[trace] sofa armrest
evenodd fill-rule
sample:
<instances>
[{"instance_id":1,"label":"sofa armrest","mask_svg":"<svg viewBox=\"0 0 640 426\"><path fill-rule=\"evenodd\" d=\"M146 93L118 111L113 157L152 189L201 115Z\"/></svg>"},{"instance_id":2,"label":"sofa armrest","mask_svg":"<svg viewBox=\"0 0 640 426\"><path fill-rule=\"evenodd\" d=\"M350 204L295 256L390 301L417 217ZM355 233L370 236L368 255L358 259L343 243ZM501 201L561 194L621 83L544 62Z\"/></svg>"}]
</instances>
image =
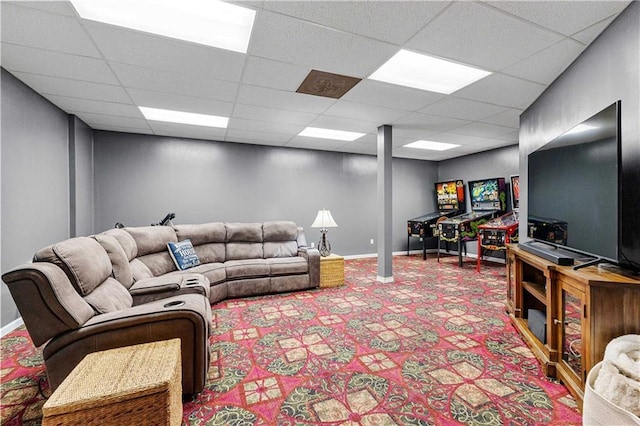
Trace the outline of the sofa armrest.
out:
<instances>
[{"instance_id":1,"label":"sofa armrest","mask_svg":"<svg viewBox=\"0 0 640 426\"><path fill-rule=\"evenodd\" d=\"M190 273L186 274L169 274L140 280L134 283L129 290L135 306L174 296L181 294L190 294L192 293L204 295L208 300L210 292L209 280L204 275L195 273Z\"/></svg>"},{"instance_id":2,"label":"sofa armrest","mask_svg":"<svg viewBox=\"0 0 640 426\"><path fill-rule=\"evenodd\" d=\"M197 393L203 389L209 364L209 338L211 327L211 310L208 299L201 295L185 294L174 297L95 316L82 327L51 339L44 349L43 354L51 387L55 389L81 360L90 353L132 345L176 338L180 338L181 342L183 393Z\"/></svg>"},{"instance_id":3,"label":"sofa armrest","mask_svg":"<svg viewBox=\"0 0 640 426\"><path fill-rule=\"evenodd\" d=\"M319 252L316 248L304 247L298 247L298 255L303 257L307 260L308 264L309 272L309 284L311 288L318 287L320 282L320 256Z\"/></svg>"},{"instance_id":4,"label":"sofa armrest","mask_svg":"<svg viewBox=\"0 0 640 426\"><path fill-rule=\"evenodd\" d=\"M80 327L94 315L94 310L77 292L62 269L52 263L44 262L33 262L7 272L1 277L7 285L22 317L31 338L37 347L56 335Z\"/></svg>"}]
</instances>

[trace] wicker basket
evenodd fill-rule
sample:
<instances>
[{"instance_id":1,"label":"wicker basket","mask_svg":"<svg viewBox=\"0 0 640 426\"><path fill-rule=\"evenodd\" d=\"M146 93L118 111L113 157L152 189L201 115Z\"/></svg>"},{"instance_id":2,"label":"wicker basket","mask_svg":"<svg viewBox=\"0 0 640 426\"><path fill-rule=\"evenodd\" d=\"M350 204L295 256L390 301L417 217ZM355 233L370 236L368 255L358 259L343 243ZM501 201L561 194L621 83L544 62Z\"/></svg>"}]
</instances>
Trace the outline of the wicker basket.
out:
<instances>
[{"instance_id":1,"label":"wicker basket","mask_svg":"<svg viewBox=\"0 0 640 426\"><path fill-rule=\"evenodd\" d=\"M328 256L320 258L320 288L340 286L344 284L344 257L335 254L331 254Z\"/></svg>"},{"instance_id":2,"label":"wicker basket","mask_svg":"<svg viewBox=\"0 0 640 426\"><path fill-rule=\"evenodd\" d=\"M73 370L43 406L43 426L84 425L180 425L182 420L181 353L179 338L165 341L126 347L88 354Z\"/></svg>"}]
</instances>

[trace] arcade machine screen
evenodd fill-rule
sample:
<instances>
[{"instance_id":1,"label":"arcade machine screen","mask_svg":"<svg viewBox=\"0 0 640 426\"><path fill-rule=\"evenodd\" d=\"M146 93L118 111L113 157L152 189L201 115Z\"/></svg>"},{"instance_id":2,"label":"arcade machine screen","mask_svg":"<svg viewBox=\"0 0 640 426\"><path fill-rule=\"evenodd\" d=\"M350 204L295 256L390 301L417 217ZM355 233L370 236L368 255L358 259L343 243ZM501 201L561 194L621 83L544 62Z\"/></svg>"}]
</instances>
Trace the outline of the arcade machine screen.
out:
<instances>
[{"instance_id":1,"label":"arcade machine screen","mask_svg":"<svg viewBox=\"0 0 640 426\"><path fill-rule=\"evenodd\" d=\"M469 182L472 209L473 211L492 210L497 210L503 213L506 209L506 203L505 182L505 178L492 178L482 180Z\"/></svg>"},{"instance_id":2,"label":"arcade machine screen","mask_svg":"<svg viewBox=\"0 0 640 426\"><path fill-rule=\"evenodd\" d=\"M463 180L456 180L454 181L439 182L435 184L437 199L437 204L439 212L444 212L455 211L461 213L465 211L465 198L464 196L465 192Z\"/></svg>"},{"instance_id":3,"label":"arcade machine screen","mask_svg":"<svg viewBox=\"0 0 640 426\"><path fill-rule=\"evenodd\" d=\"M520 190L519 185L519 175L514 175L510 177L511 183L512 210L516 210L519 209Z\"/></svg>"}]
</instances>

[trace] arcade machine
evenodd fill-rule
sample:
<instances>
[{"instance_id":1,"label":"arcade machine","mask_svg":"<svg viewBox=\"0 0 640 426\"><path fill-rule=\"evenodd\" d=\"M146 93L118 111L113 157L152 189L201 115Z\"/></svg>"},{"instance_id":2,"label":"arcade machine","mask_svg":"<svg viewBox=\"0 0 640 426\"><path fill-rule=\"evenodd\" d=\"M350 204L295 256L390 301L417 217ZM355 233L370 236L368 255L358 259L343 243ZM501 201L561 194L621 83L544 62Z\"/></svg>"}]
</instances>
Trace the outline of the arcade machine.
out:
<instances>
[{"instance_id":1,"label":"arcade machine","mask_svg":"<svg viewBox=\"0 0 640 426\"><path fill-rule=\"evenodd\" d=\"M477 238L478 226L497 216L506 210L505 178L491 178L482 180L474 181L468 183L471 200L472 211L461 215L452 217L439 222L438 227L438 262L440 254L440 241L451 242L456 242L458 249L458 266L462 267L462 252L463 248L466 256L466 243Z\"/></svg>"},{"instance_id":2,"label":"arcade machine","mask_svg":"<svg viewBox=\"0 0 640 426\"><path fill-rule=\"evenodd\" d=\"M483 250L498 251L506 251L507 244L518 241L519 213L519 175L510 176L512 205L512 211L478 226L478 245L477 272L480 272L480 267L483 254Z\"/></svg>"},{"instance_id":3,"label":"arcade machine","mask_svg":"<svg viewBox=\"0 0 640 426\"><path fill-rule=\"evenodd\" d=\"M464 195L464 184L462 180L454 180L452 181L439 182L435 184L438 211L429 213L412 219L407 222L408 236L407 255L409 255L411 238L419 237L422 242L423 256L423 260L426 260L426 239L437 236L436 224L440 219L462 213L466 210Z\"/></svg>"}]
</instances>

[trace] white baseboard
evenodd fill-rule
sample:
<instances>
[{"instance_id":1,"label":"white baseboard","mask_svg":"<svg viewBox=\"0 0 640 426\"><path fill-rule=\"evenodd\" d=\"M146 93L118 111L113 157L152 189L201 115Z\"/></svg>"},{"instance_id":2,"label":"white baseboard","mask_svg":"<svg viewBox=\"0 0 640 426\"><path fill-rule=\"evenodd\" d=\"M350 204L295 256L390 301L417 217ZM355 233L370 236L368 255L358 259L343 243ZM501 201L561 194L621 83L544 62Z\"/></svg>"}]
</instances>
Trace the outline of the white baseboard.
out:
<instances>
[{"instance_id":1,"label":"white baseboard","mask_svg":"<svg viewBox=\"0 0 640 426\"><path fill-rule=\"evenodd\" d=\"M0 333L0 337L3 337L12 331L24 324L23 319L20 317L1 328Z\"/></svg>"},{"instance_id":2,"label":"white baseboard","mask_svg":"<svg viewBox=\"0 0 640 426\"><path fill-rule=\"evenodd\" d=\"M386 283L390 283L394 282L394 276L388 277L377 276L377 282Z\"/></svg>"}]
</instances>

